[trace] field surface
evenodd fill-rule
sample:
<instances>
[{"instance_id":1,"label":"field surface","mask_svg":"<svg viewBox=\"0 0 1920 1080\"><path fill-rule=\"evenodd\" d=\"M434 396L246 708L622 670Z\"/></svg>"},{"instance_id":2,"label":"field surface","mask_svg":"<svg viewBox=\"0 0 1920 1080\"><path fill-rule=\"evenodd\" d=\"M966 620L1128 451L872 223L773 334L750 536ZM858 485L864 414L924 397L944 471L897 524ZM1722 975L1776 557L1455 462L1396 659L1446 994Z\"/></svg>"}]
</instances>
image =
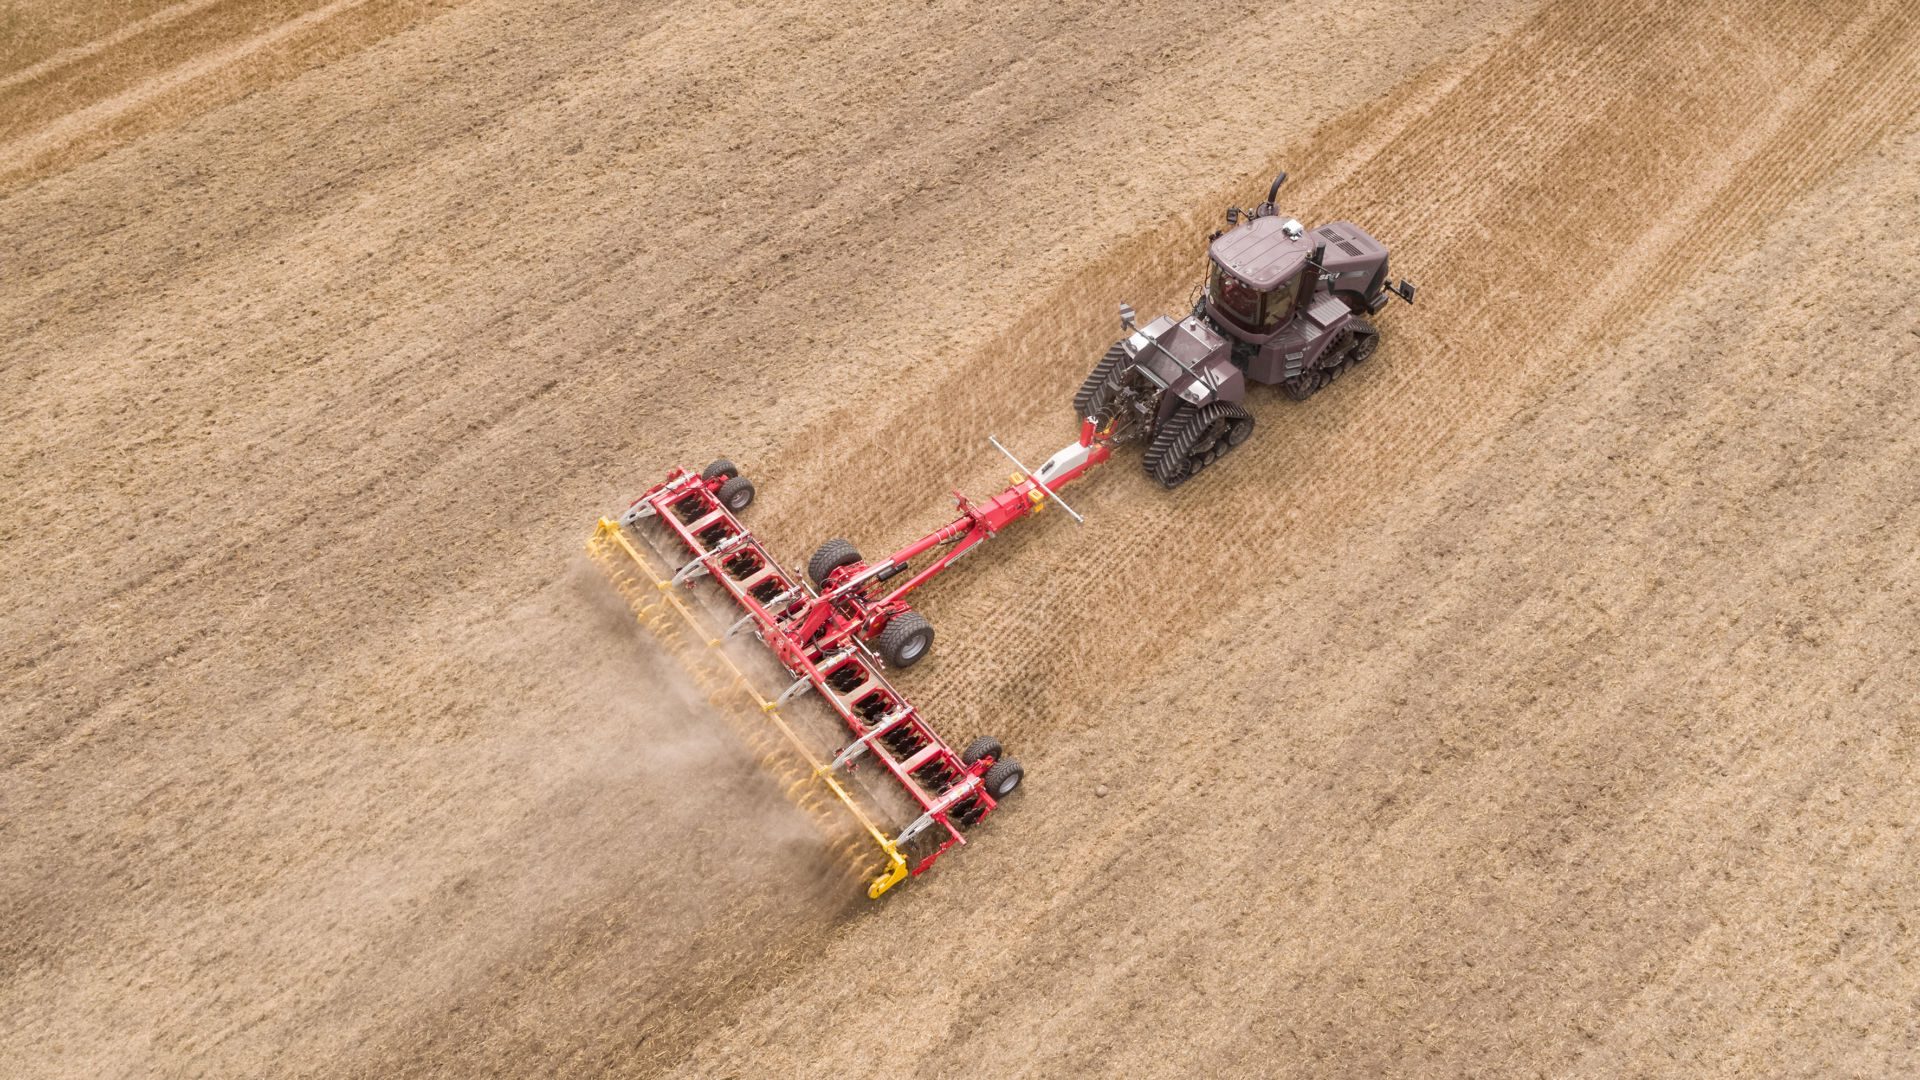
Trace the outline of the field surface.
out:
<instances>
[{"instance_id":1,"label":"field surface","mask_svg":"<svg viewBox=\"0 0 1920 1080\"><path fill-rule=\"evenodd\" d=\"M1155 1L1024 5L437 0L13 1L0 11L0 1073L15 1077L493 1075L1902 1077L1920 1075L1920 468L1920 9L1900 0L1270 4L1208 10ZM1118 330L1113 311L1184 306L1222 208L1254 203L1283 166L1290 214L1364 223L1422 292L1385 315L1378 357L1305 404L1257 392L1255 440L1174 494L1142 475L1134 449L1070 494L1085 527L1050 513L1010 531L923 594L941 643L904 681L955 742L996 734L1028 767L1023 792L935 871L872 906L822 867L821 842L580 554L590 524L676 464L729 455L759 484L755 527L791 558L836 535L879 553L944 520L947 488L989 493L1007 473L987 434L1038 457L1072 437L1071 391Z\"/></svg>"}]
</instances>

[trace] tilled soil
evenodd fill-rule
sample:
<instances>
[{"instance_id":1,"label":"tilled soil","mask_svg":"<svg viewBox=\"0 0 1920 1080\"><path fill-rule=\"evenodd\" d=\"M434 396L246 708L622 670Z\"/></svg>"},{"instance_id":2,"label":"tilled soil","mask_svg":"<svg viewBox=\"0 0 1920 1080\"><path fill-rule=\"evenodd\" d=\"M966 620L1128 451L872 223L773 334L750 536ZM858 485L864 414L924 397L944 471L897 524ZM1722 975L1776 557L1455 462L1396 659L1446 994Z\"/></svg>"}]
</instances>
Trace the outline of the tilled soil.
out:
<instances>
[{"instance_id":1,"label":"tilled soil","mask_svg":"<svg viewBox=\"0 0 1920 1080\"><path fill-rule=\"evenodd\" d=\"M183 33L221 5L137 6L21 56L0 94L127 54L153 69L61 109L9 96L5 146L81 146L18 164L0 203L5 629L0 651L0 1057L22 1075L773 1074L1899 1076L1920 1071L1914 962L1916 534L1920 17L1903 3L1266 6L1203 20L1177 5L743 7L479 0L410 8L330 54L300 45L335 5L256 5L252 36ZM955 742L993 733L1027 764L1027 787L940 868L871 906L820 864L817 838L578 555L588 525L672 464L732 456L760 485L755 525L792 556L840 534L877 553L944 519L943 490L991 491L1007 472L987 433L1038 458L1071 437L1070 392L1116 331L1115 306L1182 307L1222 207L1256 201L1280 166L1290 213L1364 223L1423 292L1385 315L1381 352L1306 404L1256 393L1254 441L1173 494L1148 481L1133 450L1068 494L1086 526L1047 513L996 540L923 594L937 652L902 680ZM287 62L116 136L97 103L185 84L270 37Z\"/></svg>"}]
</instances>

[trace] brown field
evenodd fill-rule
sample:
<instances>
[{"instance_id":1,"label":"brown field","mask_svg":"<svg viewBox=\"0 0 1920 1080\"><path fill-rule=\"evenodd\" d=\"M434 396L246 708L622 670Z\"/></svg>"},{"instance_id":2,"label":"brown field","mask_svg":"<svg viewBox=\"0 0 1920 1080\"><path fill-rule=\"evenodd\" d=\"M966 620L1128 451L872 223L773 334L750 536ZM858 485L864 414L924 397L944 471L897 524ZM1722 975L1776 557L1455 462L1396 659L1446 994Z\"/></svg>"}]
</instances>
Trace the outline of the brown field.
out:
<instances>
[{"instance_id":1,"label":"brown field","mask_svg":"<svg viewBox=\"0 0 1920 1080\"><path fill-rule=\"evenodd\" d=\"M1567 0L1272 6L628 3L605 0L193 0L82 6L0 3L0 581L0 1073L7 1076L770 1075L1860 1077L1920 1076L1920 552L1920 11L1899 0L1600 5ZM944 519L946 488L990 491L1007 473L987 434L1039 456L1071 437L1070 392L1116 331L1115 304L1162 311L1186 298L1219 209L1256 200L1278 166L1297 217L1365 223L1423 292L1385 317L1381 355L1306 404L1257 393L1258 434L1233 459L1170 495L1141 475L1134 451L1070 492L1087 525L1044 514L961 564L922 597L941 644L905 681L953 740L997 734L1029 769L1021 795L933 873L870 905L825 867L819 840L580 555L591 522L677 463L733 456L759 483L756 526L791 556L840 534L877 553Z\"/></svg>"}]
</instances>

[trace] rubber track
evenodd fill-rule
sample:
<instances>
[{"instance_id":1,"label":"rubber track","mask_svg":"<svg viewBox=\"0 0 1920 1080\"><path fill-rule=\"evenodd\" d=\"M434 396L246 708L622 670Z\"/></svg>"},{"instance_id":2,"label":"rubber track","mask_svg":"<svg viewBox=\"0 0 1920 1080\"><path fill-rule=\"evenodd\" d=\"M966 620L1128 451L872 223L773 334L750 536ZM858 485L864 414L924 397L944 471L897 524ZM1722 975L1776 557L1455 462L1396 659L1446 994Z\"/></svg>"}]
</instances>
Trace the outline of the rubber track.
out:
<instances>
[{"instance_id":1,"label":"rubber track","mask_svg":"<svg viewBox=\"0 0 1920 1080\"><path fill-rule=\"evenodd\" d=\"M1159 481L1157 466L1168 450L1180 431L1184 430L1187 420L1194 411L1193 406L1182 404L1159 428L1142 456L1142 465L1147 475Z\"/></svg>"},{"instance_id":2,"label":"rubber track","mask_svg":"<svg viewBox=\"0 0 1920 1080\"><path fill-rule=\"evenodd\" d=\"M1177 460L1184 458L1190 453L1197 435L1218 418L1241 419L1253 424L1253 417L1237 404L1216 401L1195 411L1192 406L1182 406L1176 418L1185 413L1186 419L1178 424L1170 422L1163 426L1162 434L1171 436L1168 443L1154 461L1155 466L1171 455ZM1166 488L1176 487L1194 474L1190 471L1173 483L1167 483L1156 467L1149 467L1149 473ZM1160 437L1155 438L1155 447L1161 445Z\"/></svg>"},{"instance_id":3,"label":"rubber track","mask_svg":"<svg viewBox=\"0 0 1920 1080\"><path fill-rule=\"evenodd\" d=\"M1114 372L1126 358L1124 341L1115 341L1088 375L1073 400L1077 420L1093 415L1101 401L1102 392Z\"/></svg>"}]
</instances>

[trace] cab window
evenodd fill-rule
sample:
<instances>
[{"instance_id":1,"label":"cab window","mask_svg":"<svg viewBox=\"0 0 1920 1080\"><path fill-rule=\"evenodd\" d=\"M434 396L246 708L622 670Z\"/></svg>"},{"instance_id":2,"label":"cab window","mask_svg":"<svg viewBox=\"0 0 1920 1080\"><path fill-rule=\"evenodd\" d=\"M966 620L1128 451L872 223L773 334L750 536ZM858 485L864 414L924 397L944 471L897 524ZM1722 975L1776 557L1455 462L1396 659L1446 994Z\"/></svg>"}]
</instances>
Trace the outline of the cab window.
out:
<instances>
[{"instance_id":1,"label":"cab window","mask_svg":"<svg viewBox=\"0 0 1920 1080\"><path fill-rule=\"evenodd\" d=\"M1212 267L1209 288L1210 300L1219 308L1244 325L1251 327L1260 325L1261 294L1239 279L1225 272L1216 262Z\"/></svg>"},{"instance_id":2,"label":"cab window","mask_svg":"<svg viewBox=\"0 0 1920 1080\"><path fill-rule=\"evenodd\" d=\"M1245 327L1262 331L1274 330L1293 313L1298 276L1288 280L1270 292L1262 293L1225 271L1217 263L1212 266L1209 287L1209 296L1214 305Z\"/></svg>"},{"instance_id":3,"label":"cab window","mask_svg":"<svg viewBox=\"0 0 1920 1080\"><path fill-rule=\"evenodd\" d=\"M1260 323L1261 329L1270 331L1278 327L1293 313L1299 279L1298 274L1282 283L1264 297L1265 302Z\"/></svg>"}]
</instances>

